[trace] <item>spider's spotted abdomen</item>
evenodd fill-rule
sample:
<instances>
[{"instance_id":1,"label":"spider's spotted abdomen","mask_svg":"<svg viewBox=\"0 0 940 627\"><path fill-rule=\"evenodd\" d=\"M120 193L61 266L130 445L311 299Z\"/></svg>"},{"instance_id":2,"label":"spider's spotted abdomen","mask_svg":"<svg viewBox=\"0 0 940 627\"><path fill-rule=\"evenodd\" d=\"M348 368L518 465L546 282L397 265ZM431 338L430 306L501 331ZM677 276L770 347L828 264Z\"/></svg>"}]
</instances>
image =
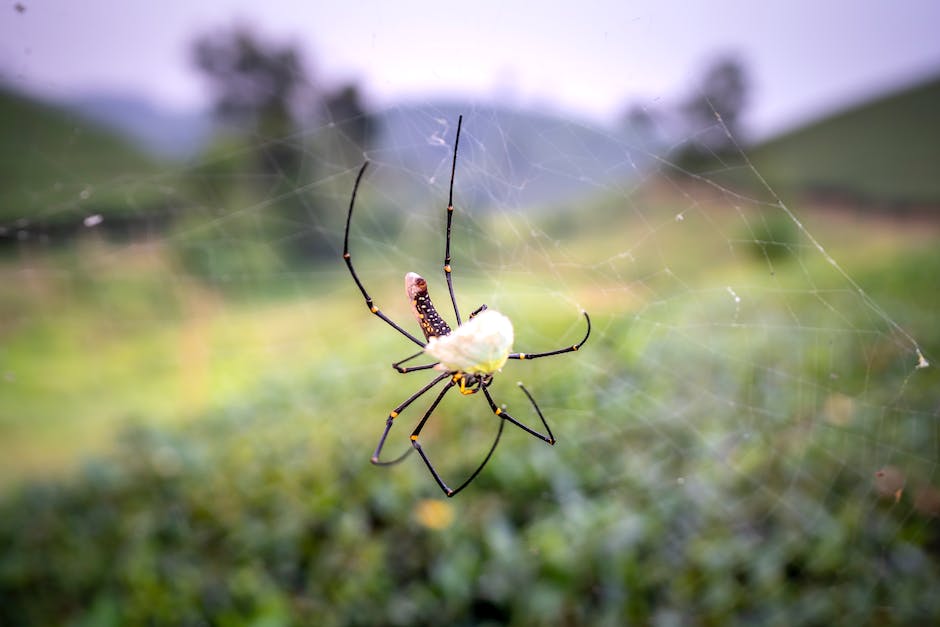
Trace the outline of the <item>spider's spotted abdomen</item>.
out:
<instances>
[{"instance_id":1,"label":"spider's spotted abdomen","mask_svg":"<svg viewBox=\"0 0 940 627\"><path fill-rule=\"evenodd\" d=\"M445 336L451 333L451 327L444 321L436 310L429 296L425 279L413 272L409 272L405 277L406 292L411 302L413 312L427 340L433 337Z\"/></svg>"}]
</instances>

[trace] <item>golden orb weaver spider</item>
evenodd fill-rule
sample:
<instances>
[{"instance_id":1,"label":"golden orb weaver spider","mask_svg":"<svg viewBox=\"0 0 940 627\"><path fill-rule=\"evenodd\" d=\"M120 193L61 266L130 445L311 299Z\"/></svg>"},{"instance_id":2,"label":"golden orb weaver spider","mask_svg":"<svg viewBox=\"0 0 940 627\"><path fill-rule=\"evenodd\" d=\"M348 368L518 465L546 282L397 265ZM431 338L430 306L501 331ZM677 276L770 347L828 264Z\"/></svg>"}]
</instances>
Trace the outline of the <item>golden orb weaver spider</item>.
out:
<instances>
[{"instance_id":1,"label":"golden orb weaver spider","mask_svg":"<svg viewBox=\"0 0 940 627\"><path fill-rule=\"evenodd\" d=\"M528 360L577 351L587 340L591 331L591 321L586 311L582 311L587 325L585 336L576 344L561 349L533 353L511 352L513 333L511 322L503 315L482 305L471 313L465 323L461 320L452 283L451 252L451 232L454 209L453 194L457 155L462 119L460 115L456 132L449 189L443 270L458 327L453 330L439 314L430 300L425 279L411 271L405 277L405 288L415 317L427 341L420 340L385 315L374 303L354 269L349 248L349 232L357 192L369 162L363 164L356 178L350 200L345 229L343 258L370 312L422 349L418 352L391 365L400 374L432 369L443 371L393 409L386 420L386 425L371 459L374 465L391 465L399 462L416 449L445 496L452 497L468 486L479 474L490 459L498 444L506 421L551 445L555 445L555 438L535 400L522 383L518 384L539 416L547 435L527 426L496 405L488 389L495 375L509 359ZM450 488L435 468L419 442L420 433L445 394L456 386L464 396L482 392L492 411L500 420L495 440L480 465L457 488ZM445 385L425 412L410 437L411 447L395 459L384 462L380 458L386 440L397 416L420 397L446 379ZM424 354L436 360L432 363L410 367L402 365Z\"/></svg>"}]
</instances>

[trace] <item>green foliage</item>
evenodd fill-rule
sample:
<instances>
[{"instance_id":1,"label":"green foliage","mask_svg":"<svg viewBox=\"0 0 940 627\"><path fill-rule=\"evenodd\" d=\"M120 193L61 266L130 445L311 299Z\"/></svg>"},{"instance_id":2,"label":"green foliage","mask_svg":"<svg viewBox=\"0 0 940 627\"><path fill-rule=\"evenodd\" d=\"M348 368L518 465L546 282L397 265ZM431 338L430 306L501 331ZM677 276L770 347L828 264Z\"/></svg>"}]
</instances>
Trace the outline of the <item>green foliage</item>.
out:
<instances>
[{"instance_id":1,"label":"green foliage","mask_svg":"<svg viewBox=\"0 0 940 627\"><path fill-rule=\"evenodd\" d=\"M0 611L4 624L47 624L81 619L90 623L357 624L617 624L667 619L724 622L734 619L766 623L865 622L890 607L885 617L903 624L937 618L940 602L932 592L940 582L935 563L915 539L932 533L924 519L902 515L858 491L852 478L827 484L828 500L813 479L787 484L786 460L761 454L756 443L747 447L747 473L729 474L707 451L693 445L680 455L662 442L678 445L681 428L633 431L627 438L543 450L514 438L470 493L440 506L453 510L454 524L438 531L416 516L422 494L436 500L425 473L371 468L361 447L336 439L336 429L280 417L293 409L272 398L210 416L186 431L140 430L128 432L114 460L98 462L66 485L35 485L2 506L0 584L6 600Z\"/></svg>"},{"instance_id":2,"label":"green foliage","mask_svg":"<svg viewBox=\"0 0 940 627\"><path fill-rule=\"evenodd\" d=\"M281 380L276 371L186 427L129 427L113 454L97 459L67 481L27 484L0 504L0 624L303 624L334 625L727 623L792 624L930 623L940 616L936 521L904 495L883 492L866 442L910 452L899 460L934 459L933 443L880 429L899 386L889 367L851 358L857 338L842 341L837 364L858 364L833 385L828 369L815 370L816 352L829 345L808 334L761 336L718 326L698 344L681 331L723 314L724 299L699 299L694 308L676 308L656 321L596 315L596 333L583 351L552 362L526 364L525 374L560 439L553 449L511 429L484 474L456 499L444 500L415 455L395 468L374 468L366 461L383 423L381 412L417 386L419 378L363 369L374 353L392 353L382 326L344 342L345 350ZM450 477L458 474L462 450L493 436L493 415L469 412L479 398L455 398L436 416L438 435L429 449ZM493 393L520 417L525 406L510 382L524 364L513 364ZM913 407L936 406L936 387L911 377L904 397ZM534 313L525 326L559 338L565 333ZM907 471L910 490L931 478L935 463ZM708 394L739 387L741 402ZM400 424L393 445L402 447L408 427ZM807 393L829 389L829 399Z\"/></svg>"},{"instance_id":3,"label":"green foliage","mask_svg":"<svg viewBox=\"0 0 940 627\"><path fill-rule=\"evenodd\" d=\"M792 255L796 254L800 238L798 228L787 214L781 210L764 212L748 223L746 231L741 234L742 241L748 242L752 253L757 259L773 262L781 261Z\"/></svg>"}]
</instances>

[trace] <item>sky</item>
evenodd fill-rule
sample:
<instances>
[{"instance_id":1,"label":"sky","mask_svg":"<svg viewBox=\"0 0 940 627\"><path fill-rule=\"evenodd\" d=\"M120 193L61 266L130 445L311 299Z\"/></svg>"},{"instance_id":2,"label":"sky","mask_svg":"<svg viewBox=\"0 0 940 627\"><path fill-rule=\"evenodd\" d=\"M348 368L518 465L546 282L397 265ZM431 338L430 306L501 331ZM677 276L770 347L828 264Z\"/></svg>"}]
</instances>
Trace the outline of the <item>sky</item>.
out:
<instances>
[{"instance_id":1,"label":"sky","mask_svg":"<svg viewBox=\"0 0 940 627\"><path fill-rule=\"evenodd\" d=\"M479 1L466 3L388 1L214 0L115 1L111 0L7 0L0 22L0 81L26 91L57 99L97 93L138 96L166 109L181 112L208 108L210 93L189 58L191 43L200 33L246 24L266 41L297 44L316 80L329 87L355 80L373 108L444 96L550 110L572 118L604 124L614 124L631 104L671 105L686 97L710 60L730 52L743 59L751 77L751 99L745 123L755 136L772 134L892 88L940 73L940 1L820 0L683 2L665 0L550 2Z\"/></svg>"}]
</instances>

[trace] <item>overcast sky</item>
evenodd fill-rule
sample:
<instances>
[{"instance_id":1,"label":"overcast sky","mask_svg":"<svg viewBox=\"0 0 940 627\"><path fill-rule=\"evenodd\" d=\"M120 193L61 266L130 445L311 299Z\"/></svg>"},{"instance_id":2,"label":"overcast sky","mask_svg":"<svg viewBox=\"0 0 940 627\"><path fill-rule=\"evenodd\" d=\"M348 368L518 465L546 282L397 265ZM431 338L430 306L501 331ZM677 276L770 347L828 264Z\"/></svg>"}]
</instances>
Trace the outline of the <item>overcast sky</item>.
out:
<instances>
[{"instance_id":1,"label":"overcast sky","mask_svg":"<svg viewBox=\"0 0 940 627\"><path fill-rule=\"evenodd\" d=\"M724 52L740 53L752 75L752 100L747 122L760 135L786 128L844 104L940 72L940 1L821 0L685 2L663 0L551 2L476 1L471 3L379 1L223 0L136 0L8 0L0 24L0 71L3 81L29 91L58 96L103 91L140 95L160 106L183 110L208 106L208 92L189 59L189 45L199 33L236 24L251 25L265 40L297 43L318 79L329 84L357 80L373 107L446 95L552 109L567 116L606 123L614 122L630 102L669 103L680 99L711 57Z\"/></svg>"}]
</instances>

